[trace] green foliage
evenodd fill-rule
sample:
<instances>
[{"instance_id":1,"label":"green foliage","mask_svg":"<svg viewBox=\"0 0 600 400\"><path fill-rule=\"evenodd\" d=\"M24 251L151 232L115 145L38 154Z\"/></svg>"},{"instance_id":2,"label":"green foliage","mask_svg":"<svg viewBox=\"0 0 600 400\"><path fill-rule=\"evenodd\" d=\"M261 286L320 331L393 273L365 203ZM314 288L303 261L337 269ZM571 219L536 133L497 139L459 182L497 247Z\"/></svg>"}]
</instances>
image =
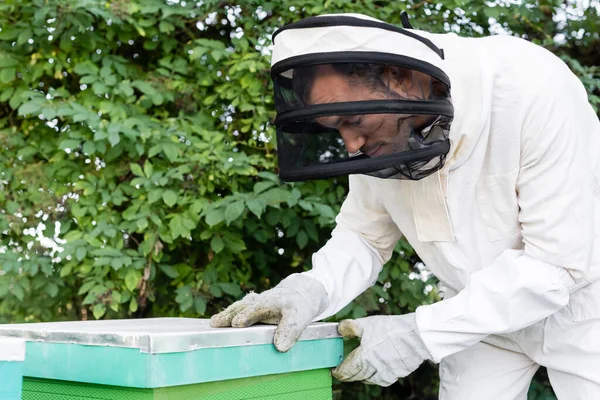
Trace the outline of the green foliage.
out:
<instances>
[{"instance_id":1,"label":"green foliage","mask_svg":"<svg viewBox=\"0 0 600 400\"><path fill-rule=\"evenodd\" d=\"M498 27L543 45L560 55L583 81L596 108L600 105L598 15L593 7L572 14L562 1L530 2L510 6L464 0L372 2L298 0L292 5L286 1L188 2L153 0L4 0L0 7L0 320L4 322L163 316L207 317L251 290L265 290L292 272L310 268L311 254L326 242L347 188L345 178L285 185L278 181L272 121L274 116L269 69L270 36L281 25L307 16L329 12L362 12L400 25L400 12L407 9L415 27L438 32L455 30L468 37L492 34ZM434 280L413 279L418 258L404 241L381 274L379 283L343 310L335 318L356 318L375 313L402 313L438 299ZM344 398L424 398L436 395L436 371L427 364L415 374L389 389L343 384ZM567 14L566 22L555 22L553 16Z\"/></svg>"}]
</instances>

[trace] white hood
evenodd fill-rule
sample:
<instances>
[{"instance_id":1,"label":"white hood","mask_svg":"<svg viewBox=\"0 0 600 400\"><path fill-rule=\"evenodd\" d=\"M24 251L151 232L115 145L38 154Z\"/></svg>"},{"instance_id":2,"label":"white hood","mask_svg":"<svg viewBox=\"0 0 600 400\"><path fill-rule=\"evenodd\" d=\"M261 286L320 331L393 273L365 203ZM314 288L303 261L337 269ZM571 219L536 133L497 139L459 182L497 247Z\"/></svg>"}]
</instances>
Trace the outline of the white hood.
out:
<instances>
[{"instance_id":1,"label":"white hood","mask_svg":"<svg viewBox=\"0 0 600 400\"><path fill-rule=\"evenodd\" d=\"M354 19L358 24L364 21L374 23L380 26L353 26L347 25L285 29L281 29L274 34L274 48L271 62L272 66L281 61L294 57L318 53L323 53L357 51L387 53L410 57L414 59L426 62L444 70L444 59L419 39L427 40L424 32L399 28L374 18L359 14L329 14L312 18L312 20L332 18L343 18ZM382 29L381 26L394 27L395 31Z\"/></svg>"}]
</instances>

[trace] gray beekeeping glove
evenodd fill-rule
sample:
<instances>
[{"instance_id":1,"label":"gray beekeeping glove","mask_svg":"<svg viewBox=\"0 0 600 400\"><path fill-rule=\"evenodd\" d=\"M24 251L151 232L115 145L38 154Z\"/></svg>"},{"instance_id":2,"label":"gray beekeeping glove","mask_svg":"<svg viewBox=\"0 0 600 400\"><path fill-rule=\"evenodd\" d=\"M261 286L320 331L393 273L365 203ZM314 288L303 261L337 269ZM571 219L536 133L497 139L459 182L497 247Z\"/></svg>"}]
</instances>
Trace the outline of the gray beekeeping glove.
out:
<instances>
[{"instance_id":1,"label":"gray beekeeping glove","mask_svg":"<svg viewBox=\"0 0 600 400\"><path fill-rule=\"evenodd\" d=\"M303 274L292 274L280 282L277 286L260 294L250 293L241 300L232 304L222 312L211 317L210 321L211 327L247 327L257 323L278 324L274 338L274 344L278 351L286 352L294 345L302 333L315 317L322 313L328 306L329 300L324 286L314 278Z\"/></svg>"},{"instance_id":2,"label":"gray beekeeping glove","mask_svg":"<svg viewBox=\"0 0 600 400\"><path fill-rule=\"evenodd\" d=\"M374 316L339 322L338 331L343 337L356 337L361 339L360 346L353 350L343 362L332 371L333 376L342 381L361 381L382 386L390 386L400 378L407 376L419 367L426 360L432 359L429 352L418 331L414 313L392 316Z\"/></svg>"}]
</instances>

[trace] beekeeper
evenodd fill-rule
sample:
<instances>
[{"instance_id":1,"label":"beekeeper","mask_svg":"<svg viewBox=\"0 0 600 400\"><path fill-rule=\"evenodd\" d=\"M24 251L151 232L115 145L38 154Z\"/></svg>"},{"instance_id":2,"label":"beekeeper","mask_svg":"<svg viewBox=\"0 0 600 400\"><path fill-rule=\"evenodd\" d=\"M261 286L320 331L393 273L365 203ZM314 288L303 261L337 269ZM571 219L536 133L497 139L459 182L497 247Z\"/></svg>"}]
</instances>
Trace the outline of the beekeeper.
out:
<instances>
[{"instance_id":1,"label":"beekeeper","mask_svg":"<svg viewBox=\"0 0 600 400\"><path fill-rule=\"evenodd\" d=\"M340 322L339 330L344 336L361 338L361 344L333 371L336 378L387 386L412 372L427 359L440 364L441 399L525 399L530 382L539 365L547 367L549 378L559 399L600 399L600 123L588 100L584 87L562 61L543 48L511 36L498 36L474 39L396 27L363 15L343 14L308 18L283 27L275 34L271 73L274 81L280 178L286 182L349 175L349 193L341 208L330 240L313 257L313 270L289 276L276 287L261 294L252 293L211 319L213 327L245 327L259 322L278 324L274 344L281 352L290 349L308 324L335 314L374 283L402 235L446 288L445 299L406 315L370 317Z\"/></svg>"}]
</instances>

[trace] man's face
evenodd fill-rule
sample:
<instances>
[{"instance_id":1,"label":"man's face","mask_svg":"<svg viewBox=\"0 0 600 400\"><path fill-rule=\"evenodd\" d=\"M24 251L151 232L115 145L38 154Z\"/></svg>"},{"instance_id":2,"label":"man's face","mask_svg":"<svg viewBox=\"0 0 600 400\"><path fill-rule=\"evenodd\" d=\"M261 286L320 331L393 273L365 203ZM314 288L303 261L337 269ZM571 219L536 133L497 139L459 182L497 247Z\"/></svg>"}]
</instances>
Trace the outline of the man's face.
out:
<instances>
[{"instance_id":1,"label":"man's face","mask_svg":"<svg viewBox=\"0 0 600 400\"><path fill-rule=\"evenodd\" d=\"M369 114L365 115L333 116L316 118L316 122L326 127L338 130L349 154L354 154L359 151L371 157L395 153L408 150L408 138L413 128L425 126L435 118L428 116L421 116L398 114ZM321 104L345 102L375 100L398 99L423 100L429 98L429 85L430 79L427 75L414 72L407 72L406 76L402 76L402 70L390 70L384 73L390 76L382 76L383 81L388 83L388 91L374 89L365 84L353 83L352 79L338 73L330 66L320 66L312 86L308 100L308 104Z\"/></svg>"}]
</instances>

